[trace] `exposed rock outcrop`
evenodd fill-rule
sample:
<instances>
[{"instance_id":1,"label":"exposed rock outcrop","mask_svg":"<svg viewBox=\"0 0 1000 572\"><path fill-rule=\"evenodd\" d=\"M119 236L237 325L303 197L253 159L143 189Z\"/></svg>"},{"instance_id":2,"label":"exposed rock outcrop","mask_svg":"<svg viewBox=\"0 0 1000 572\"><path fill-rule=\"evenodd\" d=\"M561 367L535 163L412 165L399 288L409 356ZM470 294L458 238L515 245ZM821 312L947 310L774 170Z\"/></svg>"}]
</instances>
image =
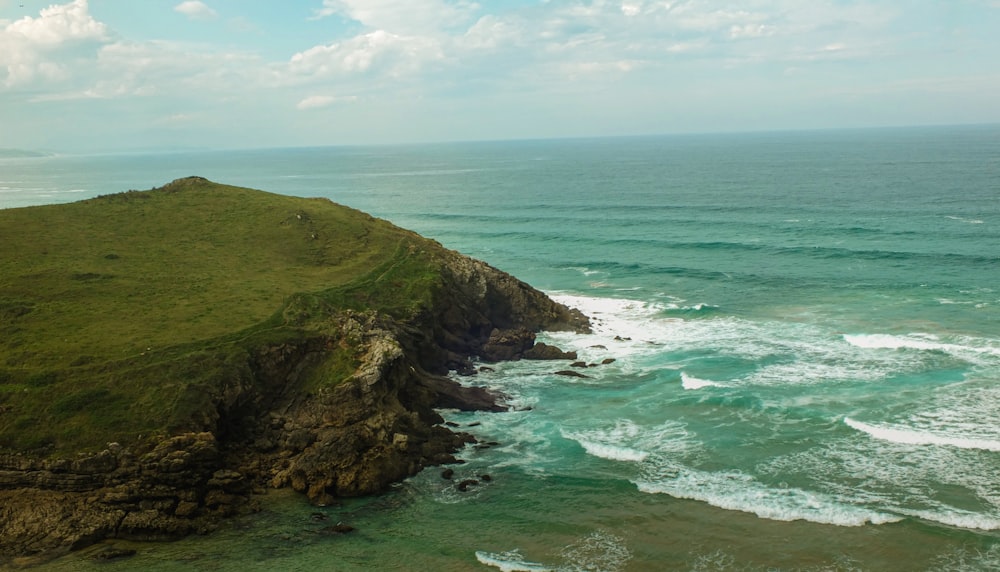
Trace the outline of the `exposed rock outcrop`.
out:
<instances>
[{"instance_id":1,"label":"exposed rock outcrop","mask_svg":"<svg viewBox=\"0 0 1000 572\"><path fill-rule=\"evenodd\" d=\"M456 450L474 438L446 427L435 408L500 411L506 408L486 389L461 386L443 375L469 365L475 356L492 361L529 357L537 330L588 330L587 317L556 303L524 283L481 262L449 252L434 302L405 323L374 312L329 311L327 328L301 340L248 349L242 361L204 397L209 406L184 423L176 434L163 436L146 450L132 450L112 443L103 451L68 460L42 460L16 455L0 456L0 560L29 555L54 555L108 538L165 539L211 530L220 517L255 509L252 494L267 487L291 487L319 505L333 503L337 497L372 494L429 466L453 463ZM330 353L348 344L358 352L358 367L344 380L314 392L304 390L305 383ZM558 349L543 349L547 356Z\"/></svg>"}]
</instances>

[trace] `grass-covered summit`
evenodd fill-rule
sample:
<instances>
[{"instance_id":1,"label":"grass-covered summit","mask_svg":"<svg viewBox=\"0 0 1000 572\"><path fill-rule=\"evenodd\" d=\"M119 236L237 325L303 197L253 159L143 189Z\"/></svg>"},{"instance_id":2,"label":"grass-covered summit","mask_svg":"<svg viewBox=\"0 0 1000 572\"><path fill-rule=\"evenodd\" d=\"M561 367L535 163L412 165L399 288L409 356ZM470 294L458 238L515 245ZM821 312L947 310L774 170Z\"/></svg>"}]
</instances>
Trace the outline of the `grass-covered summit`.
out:
<instances>
[{"instance_id":1,"label":"grass-covered summit","mask_svg":"<svg viewBox=\"0 0 1000 572\"><path fill-rule=\"evenodd\" d=\"M323 328L322 318L333 310L373 311L407 321L432 307L441 285L440 266L454 254L436 243L358 211L321 199L304 199L218 184L193 176L150 191L131 191L70 204L0 210L0 409L0 449L62 453L103 446L110 441L128 442L185 427L233 364L248 349L302 337L304 330ZM336 383L356 367L358 348L345 346L325 357L328 365L307 384Z\"/></svg>"},{"instance_id":2,"label":"grass-covered summit","mask_svg":"<svg viewBox=\"0 0 1000 572\"><path fill-rule=\"evenodd\" d=\"M304 199L227 186L192 176L147 192L130 191L71 204L0 210L0 402L0 447L29 450L42 446L70 450L168 429L188 413L181 402L190 389L225 365L230 347L297 334L283 313L298 294L315 294L341 307L372 308L403 316L426 302L438 249L435 244L390 224L324 199Z\"/></svg>"}]
</instances>

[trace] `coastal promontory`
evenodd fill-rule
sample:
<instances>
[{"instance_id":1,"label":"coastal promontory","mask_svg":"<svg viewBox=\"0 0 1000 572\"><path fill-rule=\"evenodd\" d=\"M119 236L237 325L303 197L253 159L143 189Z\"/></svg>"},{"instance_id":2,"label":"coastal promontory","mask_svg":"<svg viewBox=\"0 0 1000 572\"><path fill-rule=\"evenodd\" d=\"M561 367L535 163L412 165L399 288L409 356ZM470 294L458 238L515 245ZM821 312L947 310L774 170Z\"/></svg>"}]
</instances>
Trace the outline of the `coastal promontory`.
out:
<instances>
[{"instance_id":1,"label":"coastal promontory","mask_svg":"<svg viewBox=\"0 0 1000 572\"><path fill-rule=\"evenodd\" d=\"M437 408L504 411L502 400L474 383L456 383L448 372L475 373L475 360L531 358L535 331L589 329L587 318L501 271L385 221L323 199L284 196L190 177L147 191L130 191L67 204L0 210L0 561L57 554L109 538L168 539L211 529L220 518L255 509L255 496L271 488L291 487L321 506L341 497L376 493L428 466L450 463L472 436L449 429Z\"/></svg>"}]
</instances>

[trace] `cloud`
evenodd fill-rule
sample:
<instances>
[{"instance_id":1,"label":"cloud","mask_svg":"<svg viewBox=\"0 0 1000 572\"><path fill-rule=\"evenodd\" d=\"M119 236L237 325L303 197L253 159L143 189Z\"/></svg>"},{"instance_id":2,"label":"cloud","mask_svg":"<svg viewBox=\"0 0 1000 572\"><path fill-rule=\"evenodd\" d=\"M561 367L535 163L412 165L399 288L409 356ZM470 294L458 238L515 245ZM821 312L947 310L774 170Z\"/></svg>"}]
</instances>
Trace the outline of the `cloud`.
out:
<instances>
[{"instance_id":1,"label":"cloud","mask_svg":"<svg viewBox=\"0 0 1000 572\"><path fill-rule=\"evenodd\" d=\"M38 82L54 82L65 81L77 73L77 64L93 57L99 47L110 41L110 34L105 25L95 20L89 13L87 0L76 0L65 5L54 5L42 10L37 17L26 17L8 24L0 30L0 70L6 70L3 86L8 88L27 85Z\"/></svg>"},{"instance_id":2,"label":"cloud","mask_svg":"<svg viewBox=\"0 0 1000 572\"><path fill-rule=\"evenodd\" d=\"M360 35L345 41L328 45L317 46L296 54L290 59L290 68L293 73L312 76L326 76L342 74L353 74L380 71L391 76L399 77L417 72L429 62L443 60L444 56L440 46L433 39L416 36L400 36L381 30Z\"/></svg>"},{"instance_id":3,"label":"cloud","mask_svg":"<svg viewBox=\"0 0 1000 572\"><path fill-rule=\"evenodd\" d=\"M199 0L187 0L175 6L174 10L186 16L191 19L205 20L217 17L217 12Z\"/></svg>"},{"instance_id":4,"label":"cloud","mask_svg":"<svg viewBox=\"0 0 1000 572\"><path fill-rule=\"evenodd\" d=\"M358 101L357 96L343 96L341 97L325 95L312 95L303 99L297 104L296 108L300 110L308 110L325 108L340 103L354 103Z\"/></svg>"},{"instance_id":5,"label":"cloud","mask_svg":"<svg viewBox=\"0 0 1000 572\"><path fill-rule=\"evenodd\" d=\"M478 5L467 1L450 2L443 0L409 0L402 2L395 0L323 0L323 7L316 12L317 18L338 15L359 22L369 29L382 30L401 35L425 35L465 27L474 20Z\"/></svg>"}]
</instances>

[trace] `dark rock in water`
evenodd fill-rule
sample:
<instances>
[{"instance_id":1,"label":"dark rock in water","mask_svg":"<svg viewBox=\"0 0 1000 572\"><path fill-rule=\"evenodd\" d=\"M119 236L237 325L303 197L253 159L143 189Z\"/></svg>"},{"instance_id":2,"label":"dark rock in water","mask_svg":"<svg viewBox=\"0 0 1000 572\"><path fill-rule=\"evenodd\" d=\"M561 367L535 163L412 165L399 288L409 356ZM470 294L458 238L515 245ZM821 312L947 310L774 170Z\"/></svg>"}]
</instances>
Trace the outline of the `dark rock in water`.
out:
<instances>
[{"instance_id":1,"label":"dark rock in water","mask_svg":"<svg viewBox=\"0 0 1000 572\"><path fill-rule=\"evenodd\" d=\"M478 422L473 422L468 424L467 427L476 427L481 425L481 422L480 422L476 421Z\"/></svg>"},{"instance_id":2,"label":"dark rock in water","mask_svg":"<svg viewBox=\"0 0 1000 572\"><path fill-rule=\"evenodd\" d=\"M588 366L589 365L585 362L581 361L576 361L570 364L571 367L582 368L587 368Z\"/></svg>"},{"instance_id":3,"label":"dark rock in water","mask_svg":"<svg viewBox=\"0 0 1000 572\"><path fill-rule=\"evenodd\" d=\"M317 522L325 521L329 518L326 514L318 512L314 512L310 514L310 519Z\"/></svg>"},{"instance_id":4,"label":"dark rock in water","mask_svg":"<svg viewBox=\"0 0 1000 572\"><path fill-rule=\"evenodd\" d=\"M529 349L523 352L523 358L531 360L572 360L577 358L577 353L564 351L557 347L548 345L544 343L540 342Z\"/></svg>"},{"instance_id":5,"label":"dark rock in water","mask_svg":"<svg viewBox=\"0 0 1000 572\"><path fill-rule=\"evenodd\" d=\"M455 368L456 373L460 376L466 377L473 376L478 374L478 370L473 366L471 362L465 362Z\"/></svg>"},{"instance_id":6,"label":"dark rock in water","mask_svg":"<svg viewBox=\"0 0 1000 572\"><path fill-rule=\"evenodd\" d=\"M505 361L520 359L526 351L530 349L535 343L535 333L529 329L519 328L517 329L494 329L480 351L480 357L486 361L492 362Z\"/></svg>"},{"instance_id":7,"label":"dark rock in water","mask_svg":"<svg viewBox=\"0 0 1000 572\"><path fill-rule=\"evenodd\" d=\"M591 348L596 349L600 349L607 350L607 347L603 345L597 344L599 345L594 345L590 346Z\"/></svg>"},{"instance_id":8,"label":"dark rock in water","mask_svg":"<svg viewBox=\"0 0 1000 572\"><path fill-rule=\"evenodd\" d=\"M112 546L108 546L92 555L91 560L100 560L104 561L121 559L130 557L136 555L136 550Z\"/></svg>"},{"instance_id":9,"label":"dark rock in water","mask_svg":"<svg viewBox=\"0 0 1000 572\"><path fill-rule=\"evenodd\" d=\"M631 338L629 337L624 337L618 336L616 335L614 339L617 341L631 341Z\"/></svg>"},{"instance_id":10,"label":"dark rock in water","mask_svg":"<svg viewBox=\"0 0 1000 572\"><path fill-rule=\"evenodd\" d=\"M455 428L460 426L459 424L454 422L448 421L449 422L445 422L445 425L449 427Z\"/></svg>"},{"instance_id":11,"label":"dark rock in water","mask_svg":"<svg viewBox=\"0 0 1000 572\"><path fill-rule=\"evenodd\" d=\"M450 468L447 468L442 471L441 475L443 479L452 479L452 478L454 474L454 470Z\"/></svg>"},{"instance_id":12,"label":"dark rock in water","mask_svg":"<svg viewBox=\"0 0 1000 572\"><path fill-rule=\"evenodd\" d=\"M457 486L458 490L462 492L467 492L468 487L478 485L480 481L473 479L467 479L460 482Z\"/></svg>"},{"instance_id":13,"label":"dark rock in water","mask_svg":"<svg viewBox=\"0 0 1000 572\"><path fill-rule=\"evenodd\" d=\"M491 373L495 372L495 371L492 367L483 366L478 369L482 373Z\"/></svg>"},{"instance_id":14,"label":"dark rock in water","mask_svg":"<svg viewBox=\"0 0 1000 572\"><path fill-rule=\"evenodd\" d=\"M329 534L345 534L355 531L354 527L342 523L338 523L338 524L327 527L321 530L322 533Z\"/></svg>"},{"instance_id":15,"label":"dark rock in water","mask_svg":"<svg viewBox=\"0 0 1000 572\"><path fill-rule=\"evenodd\" d=\"M560 375L569 377L584 378L589 378L591 377L572 370L562 370L554 372L555 375Z\"/></svg>"},{"instance_id":16,"label":"dark rock in water","mask_svg":"<svg viewBox=\"0 0 1000 572\"><path fill-rule=\"evenodd\" d=\"M500 412L507 411L508 408L497 403L498 397L485 388L481 387L469 387L463 386L447 378L427 375L419 379L420 385L426 390L433 393L435 397L434 407L449 409L458 409L462 411L485 411Z\"/></svg>"},{"instance_id":17,"label":"dark rock in water","mask_svg":"<svg viewBox=\"0 0 1000 572\"><path fill-rule=\"evenodd\" d=\"M479 475L480 480L484 482L492 482L492 478L490 474Z\"/></svg>"},{"instance_id":18,"label":"dark rock in water","mask_svg":"<svg viewBox=\"0 0 1000 572\"><path fill-rule=\"evenodd\" d=\"M614 358L605 358L605 359L601 361L601 365L607 365L615 362L617 360Z\"/></svg>"}]
</instances>

